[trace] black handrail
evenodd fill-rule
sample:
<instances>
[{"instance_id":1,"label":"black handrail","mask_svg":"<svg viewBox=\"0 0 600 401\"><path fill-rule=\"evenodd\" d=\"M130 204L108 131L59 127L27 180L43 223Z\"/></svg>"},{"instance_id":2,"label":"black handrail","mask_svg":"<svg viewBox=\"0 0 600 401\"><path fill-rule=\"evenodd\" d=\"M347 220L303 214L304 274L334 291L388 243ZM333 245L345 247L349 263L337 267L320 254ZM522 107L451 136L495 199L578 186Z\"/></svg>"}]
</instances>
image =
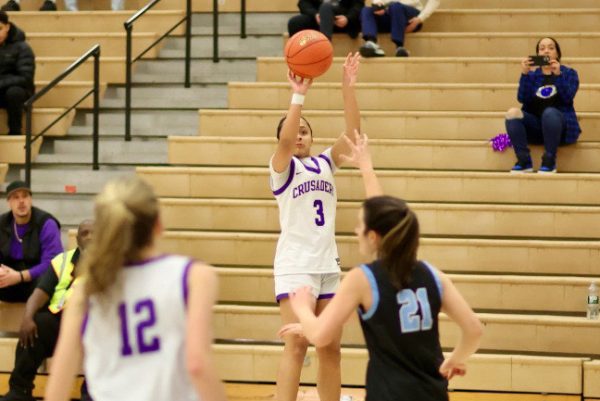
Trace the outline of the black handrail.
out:
<instances>
[{"instance_id":1,"label":"black handrail","mask_svg":"<svg viewBox=\"0 0 600 401\"><path fill-rule=\"evenodd\" d=\"M32 145L37 139L41 137L60 120L85 100L90 94L94 93L93 100L93 170L99 170L98 154L99 150L99 73L100 45L96 44L42 89L30 97L24 104L24 108L26 115L26 122L25 131L26 135L25 154L26 152L25 181L31 186L31 179ZM33 104L90 58L94 57L93 89L89 91L74 104L32 138L32 120Z\"/></svg>"},{"instance_id":2,"label":"black handrail","mask_svg":"<svg viewBox=\"0 0 600 401\"><path fill-rule=\"evenodd\" d=\"M219 0L213 0L213 62L217 63L220 61L219 52L219 22L218 18L219 12L219 8L218 4ZM240 11L240 37L243 39L247 38L246 29L246 0L241 0Z\"/></svg>"},{"instance_id":3,"label":"black handrail","mask_svg":"<svg viewBox=\"0 0 600 401\"><path fill-rule=\"evenodd\" d=\"M178 22L137 56L132 59L132 34L134 22L155 6L160 0L153 0L137 12L124 23L126 34L126 72L125 95L125 141L131 141L131 96L132 74L132 65L141 58L156 45L169 35L185 21L185 77L184 88L191 88L191 0L186 0L186 8L185 17Z\"/></svg>"}]
</instances>

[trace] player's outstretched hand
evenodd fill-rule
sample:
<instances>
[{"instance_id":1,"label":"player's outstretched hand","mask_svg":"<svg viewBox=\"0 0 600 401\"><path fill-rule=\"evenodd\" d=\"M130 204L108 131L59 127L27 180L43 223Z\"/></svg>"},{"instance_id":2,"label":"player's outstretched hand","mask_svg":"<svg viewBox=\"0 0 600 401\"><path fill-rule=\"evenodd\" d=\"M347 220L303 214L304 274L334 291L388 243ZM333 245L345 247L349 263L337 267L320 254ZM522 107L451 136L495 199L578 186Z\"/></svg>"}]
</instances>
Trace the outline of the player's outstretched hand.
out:
<instances>
[{"instance_id":1,"label":"player's outstretched hand","mask_svg":"<svg viewBox=\"0 0 600 401\"><path fill-rule=\"evenodd\" d=\"M343 85L351 87L355 85L357 81L358 74L360 62L360 54L357 52L353 54L349 53L347 56L343 66Z\"/></svg>"},{"instance_id":2,"label":"player's outstretched hand","mask_svg":"<svg viewBox=\"0 0 600 401\"><path fill-rule=\"evenodd\" d=\"M303 332L302 327L300 323L291 323L283 326L277 333L278 337L283 338L292 335L303 337Z\"/></svg>"},{"instance_id":3,"label":"player's outstretched hand","mask_svg":"<svg viewBox=\"0 0 600 401\"><path fill-rule=\"evenodd\" d=\"M372 161L368 146L368 138L367 134L360 134L356 129L354 133L355 141L353 142L344 134L344 138L351 152L350 155L341 154L340 157L343 162L360 169L366 169L364 168L372 169Z\"/></svg>"},{"instance_id":4,"label":"player's outstretched hand","mask_svg":"<svg viewBox=\"0 0 600 401\"><path fill-rule=\"evenodd\" d=\"M305 96L307 92L311 85L313 81L312 79L303 78L294 74L291 70L288 70L288 74L287 77L293 91L293 93L297 93Z\"/></svg>"},{"instance_id":5,"label":"player's outstretched hand","mask_svg":"<svg viewBox=\"0 0 600 401\"><path fill-rule=\"evenodd\" d=\"M439 369L440 374L448 380L452 379L455 376L464 376L466 373L466 365L463 363L458 363L454 362L451 358L446 358L442 364Z\"/></svg>"}]
</instances>

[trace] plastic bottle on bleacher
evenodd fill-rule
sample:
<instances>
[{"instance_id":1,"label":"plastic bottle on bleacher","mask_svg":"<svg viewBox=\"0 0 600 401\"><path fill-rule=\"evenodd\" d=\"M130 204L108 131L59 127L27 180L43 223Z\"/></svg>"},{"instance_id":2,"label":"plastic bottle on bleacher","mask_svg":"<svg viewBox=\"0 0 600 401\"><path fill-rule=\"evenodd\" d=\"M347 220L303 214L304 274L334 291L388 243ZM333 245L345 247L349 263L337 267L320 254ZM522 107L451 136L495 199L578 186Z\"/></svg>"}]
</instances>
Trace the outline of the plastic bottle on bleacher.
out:
<instances>
[{"instance_id":1,"label":"plastic bottle on bleacher","mask_svg":"<svg viewBox=\"0 0 600 401\"><path fill-rule=\"evenodd\" d=\"M595 320L599 319L599 312L600 306L599 302L598 289L595 282L592 282L588 289L587 306L587 318L591 320Z\"/></svg>"}]
</instances>

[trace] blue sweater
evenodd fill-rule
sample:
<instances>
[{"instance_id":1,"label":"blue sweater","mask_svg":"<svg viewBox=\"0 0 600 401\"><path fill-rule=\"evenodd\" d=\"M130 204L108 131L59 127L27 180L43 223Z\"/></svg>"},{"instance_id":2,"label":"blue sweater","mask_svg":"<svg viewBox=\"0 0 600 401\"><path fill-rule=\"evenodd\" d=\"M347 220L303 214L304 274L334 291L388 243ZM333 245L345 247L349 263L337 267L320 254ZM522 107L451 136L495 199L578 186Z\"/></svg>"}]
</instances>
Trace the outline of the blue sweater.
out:
<instances>
[{"instance_id":1,"label":"blue sweater","mask_svg":"<svg viewBox=\"0 0 600 401\"><path fill-rule=\"evenodd\" d=\"M581 131L574 108L573 101L579 86L579 78L575 69L560 65L561 75L556 76L554 81L558 94L559 103L557 107L563 114L566 127L565 143L573 143L577 141ZM523 104L522 110L526 112L532 112L531 107L532 102L539 87L543 86L544 76L540 67L534 71L530 72L526 75L522 74L519 82L518 95L518 101Z\"/></svg>"}]
</instances>

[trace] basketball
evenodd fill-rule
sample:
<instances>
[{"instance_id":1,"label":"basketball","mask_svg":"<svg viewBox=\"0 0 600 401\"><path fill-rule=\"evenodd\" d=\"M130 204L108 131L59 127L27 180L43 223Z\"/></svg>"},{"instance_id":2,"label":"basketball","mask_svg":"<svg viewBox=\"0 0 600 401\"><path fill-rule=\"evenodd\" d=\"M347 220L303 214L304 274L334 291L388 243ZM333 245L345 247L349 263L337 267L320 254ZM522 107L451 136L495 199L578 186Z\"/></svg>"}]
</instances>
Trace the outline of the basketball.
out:
<instances>
[{"instance_id":1,"label":"basketball","mask_svg":"<svg viewBox=\"0 0 600 401\"><path fill-rule=\"evenodd\" d=\"M313 79L325 73L331 65L333 60L333 47L327 37L320 32L313 30L303 30L295 34L287 41L284 52L289 69L296 75L305 78L309 78Z\"/></svg>"}]
</instances>

